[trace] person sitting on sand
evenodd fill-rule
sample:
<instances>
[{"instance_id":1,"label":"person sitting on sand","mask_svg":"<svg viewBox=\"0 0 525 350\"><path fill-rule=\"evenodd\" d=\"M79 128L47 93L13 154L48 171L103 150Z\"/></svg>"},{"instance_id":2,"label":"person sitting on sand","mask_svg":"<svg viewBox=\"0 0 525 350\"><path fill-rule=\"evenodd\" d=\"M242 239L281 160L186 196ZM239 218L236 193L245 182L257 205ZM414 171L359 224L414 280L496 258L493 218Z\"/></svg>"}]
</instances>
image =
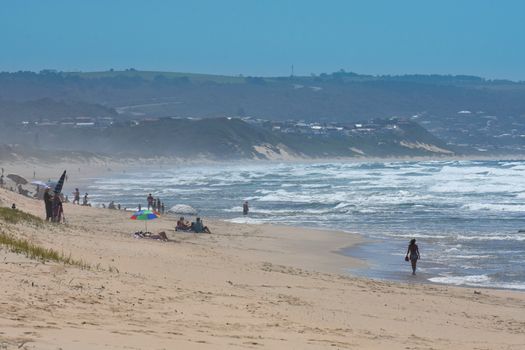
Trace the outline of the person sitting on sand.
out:
<instances>
[{"instance_id":1,"label":"person sitting on sand","mask_svg":"<svg viewBox=\"0 0 525 350\"><path fill-rule=\"evenodd\" d=\"M185 222L184 217L180 217L180 218L177 222L177 224L175 230L178 231L189 231L191 228L190 224L186 221Z\"/></svg>"},{"instance_id":2,"label":"person sitting on sand","mask_svg":"<svg viewBox=\"0 0 525 350\"><path fill-rule=\"evenodd\" d=\"M18 193L21 194L25 196L29 196L29 191L24 189L23 188L21 184L18 184Z\"/></svg>"},{"instance_id":3,"label":"person sitting on sand","mask_svg":"<svg viewBox=\"0 0 525 350\"><path fill-rule=\"evenodd\" d=\"M195 222L192 222L191 226L191 230L195 232L196 233L206 233L210 234L211 232L207 226L204 226L203 221L198 217L197 217Z\"/></svg>"},{"instance_id":4,"label":"person sitting on sand","mask_svg":"<svg viewBox=\"0 0 525 350\"><path fill-rule=\"evenodd\" d=\"M108 209L116 209L116 207L114 201L111 201L108 205Z\"/></svg>"},{"instance_id":5,"label":"person sitting on sand","mask_svg":"<svg viewBox=\"0 0 525 350\"><path fill-rule=\"evenodd\" d=\"M85 193L84 197L83 198L83 204L81 205L85 206L88 206L88 193Z\"/></svg>"},{"instance_id":6,"label":"person sitting on sand","mask_svg":"<svg viewBox=\"0 0 525 350\"><path fill-rule=\"evenodd\" d=\"M420 256L417 244L416 243L416 239L412 239L409 244L406 255L405 260L409 261L408 260L408 258L411 262L412 268L412 275L415 275L417 260L420 259Z\"/></svg>"}]
</instances>

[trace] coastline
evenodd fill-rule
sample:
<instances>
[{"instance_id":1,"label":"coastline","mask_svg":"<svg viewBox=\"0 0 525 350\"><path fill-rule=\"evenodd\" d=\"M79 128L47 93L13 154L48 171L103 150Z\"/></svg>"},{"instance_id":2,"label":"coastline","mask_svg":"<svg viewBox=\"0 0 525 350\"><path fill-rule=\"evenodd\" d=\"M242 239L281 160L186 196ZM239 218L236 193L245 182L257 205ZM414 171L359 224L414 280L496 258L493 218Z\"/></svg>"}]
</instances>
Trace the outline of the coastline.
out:
<instances>
[{"instance_id":1,"label":"coastline","mask_svg":"<svg viewBox=\"0 0 525 350\"><path fill-rule=\"evenodd\" d=\"M360 262L336 253L339 248L357 243L359 239L350 241L349 234L273 225L245 225L205 219L214 234L177 233L172 230L176 220L166 215L147 226L154 232L164 230L172 242L133 238L131 233L142 228L142 223L130 220L127 212L65 204L68 225L45 224L40 228L28 223L11 224L2 221L1 230L79 259L90 265L89 269L52 262L44 263L11 253L4 248L0 250L3 300L0 304L0 343L7 348L44 349L70 348L83 349L123 348L154 349L179 347L187 349L213 348L322 349L332 348L389 349L406 349L410 344L419 348L448 349L453 345L463 349L517 349L523 345L522 329L525 324L525 293L497 290L477 290L472 288L372 280L341 274L341 266L359 266ZM22 211L42 216L42 202L0 189L2 205L14 200Z\"/></svg>"},{"instance_id":2,"label":"coastline","mask_svg":"<svg viewBox=\"0 0 525 350\"><path fill-rule=\"evenodd\" d=\"M312 230L326 233L335 240L342 242L335 247L325 251L343 256L349 260L337 259L330 263L325 262L325 266L317 266L325 272L340 273L355 277L369 278L375 280L406 283L404 282L414 282L398 270L396 275L389 275L389 271L379 270L379 274L371 273L374 263L382 262L382 268L387 263L398 263L393 261L386 262L381 260L369 261L368 257L375 253L370 251L363 253L360 247L366 247L379 243L372 240L364 234L333 228L290 225L282 224L270 224L276 230L290 231L294 234L302 230L307 232ZM64 186L64 194L68 193L75 187L81 187L81 194L92 179L115 175L122 172L144 171L144 167L150 166L156 169L169 168L175 164L179 165L183 164L196 165L192 162L185 162L180 160L175 163L160 158L158 159L151 159L146 163L142 163L143 159L138 159L132 163L116 162L74 163L66 162L54 164L23 162L7 163L6 168L6 174L11 172L24 175L29 181L34 170L39 174L53 180L59 176L62 168L72 169L67 173L71 176ZM418 273L417 283L423 283L470 288L484 288L498 290L510 290L524 292L519 288L477 285L471 285L463 283L457 284L427 280L438 275ZM208 217L215 222L224 221L228 223L236 222L218 217ZM246 222L245 224L264 227L268 224ZM416 158L404 159L395 158L391 161L412 161ZM296 163L289 159L288 161L279 161L276 163ZM270 161L252 161L253 164L266 163ZM222 164L222 162L210 162L202 165ZM383 242L380 250L384 250L387 243ZM305 245L304 250L311 249ZM376 159L383 162L387 159ZM315 269L315 264L309 267ZM362 159L367 162L373 160ZM344 244L345 240L351 243ZM330 265L329 270L325 267ZM350 262L350 266L345 266Z\"/></svg>"},{"instance_id":3,"label":"coastline","mask_svg":"<svg viewBox=\"0 0 525 350\"><path fill-rule=\"evenodd\" d=\"M142 169L146 166L152 166L159 168L166 166L177 166L186 165L190 166L201 165L261 164L282 163L288 163L292 164L303 163L307 164L314 163L344 162L353 163L384 162L441 161L525 161L525 156L516 154L489 155L485 156L481 155L426 156L410 157L333 157L323 158L302 157L262 160L257 158L251 159L229 160L217 160L205 158L193 159L188 159L176 157L156 157L148 158L142 157L137 159L129 158L117 158L103 154L86 159L81 157L75 158L65 158L59 162L48 162L32 158L31 161L13 160L0 160L0 164L7 169L11 169L28 179L32 178L34 169L40 178L56 176L56 171L68 167L73 175L80 166L82 177L101 175L117 171L132 171L136 169Z\"/></svg>"},{"instance_id":4,"label":"coastline","mask_svg":"<svg viewBox=\"0 0 525 350\"><path fill-rule=\"evenodd\" d=\"M214 234L198 235L172 231L177 218L167 215L147 225L152 232L165 231L172 242L133 238L132 233L144 228L143 223L129 220L129 212L64 204L68 225L45 224L41 227L25 224L10 224L0 220L0 230L89 263L89 269L52 262L43 263L0 248L3 299L0 304L0 344L8 349L43 349L72 348L83 349L124 348L155 349L178 347L192 349L212 348L325 349L329 348L404 349L415 344L417 348L448 349L453 346L465 349L517 349L523 346L522 330L525 326L525 295L522 291L446 285L415 280L397 281L359 277L347 270L366 268L366 262L340 253L365 242L363 237L340 231L265 224L251 225L203 218ZM0 190L0 206L8 206L15 201L19 210L43 217L43 203L6 190ZM99 176L129 169L125 168L110 171L103 165L90 170L85 177ZM81 178L73 175L67 185L75 186Z\"/></svg>"}]
</instances>

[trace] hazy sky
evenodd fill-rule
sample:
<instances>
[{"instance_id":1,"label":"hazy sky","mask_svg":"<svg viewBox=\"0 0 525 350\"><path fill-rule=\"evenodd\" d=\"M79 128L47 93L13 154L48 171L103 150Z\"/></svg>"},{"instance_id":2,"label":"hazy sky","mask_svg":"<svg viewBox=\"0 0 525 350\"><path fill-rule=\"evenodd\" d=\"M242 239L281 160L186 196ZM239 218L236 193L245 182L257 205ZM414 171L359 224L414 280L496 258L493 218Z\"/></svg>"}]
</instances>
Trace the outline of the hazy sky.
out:
<instances>
[{"instance_id":1,"label":"hazy sky","mask_svg":"<svg viewBox=\"0 0 525 350\"><path fill-rule=\"evenodd\" d=\"M289 75L293 63L296 76L340 70L377 74L428 73L478 75L483 77L525 80L525 0L384 0L338 1L334 0L302 1L272 0L160 1L62 0L0 0L0 71L53 69L86 71L128 68L226 74L265 75Z\"/></svg>"}]
</instances>

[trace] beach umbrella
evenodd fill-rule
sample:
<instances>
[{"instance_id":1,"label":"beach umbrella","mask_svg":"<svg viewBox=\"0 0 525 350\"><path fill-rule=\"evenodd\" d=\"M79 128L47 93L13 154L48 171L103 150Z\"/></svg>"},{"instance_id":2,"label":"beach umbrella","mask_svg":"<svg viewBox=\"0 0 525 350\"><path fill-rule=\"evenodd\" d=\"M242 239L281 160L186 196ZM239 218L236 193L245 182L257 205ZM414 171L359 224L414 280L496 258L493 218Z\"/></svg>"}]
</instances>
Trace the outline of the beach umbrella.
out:
<instances>
[{"instance_id":1,"label":"beach umbrella","mask_svg":"<svg viewBox=\"0 0 525 350\"><path fill-rule=\"evenodd\" d=\"M7 177L8 178L15 182L18 186L20 184L24 185L28 183L28 181L24 178L16 174L8 174Z\"/></svg>"},{"instance_id":2,"label":"beach umbrella","mask_svg":"<svg viewBox=\"0 0 525 350\"><path fill-rule=\"evenodd\" d=\"M50 188L55 188L58 183L59 182L53 181L49 181L45 183L46 186Z\"/></svg>"},{"instance_id":3,"label":"beach umbrella","mask_svg":"<svg viewBox=\"0 0 525 350\"><path fill-rule=\"evenodd\" d=\"M169 213L180 214L195 215L198 213L196 209L188 205L182 204L179 204L175 205L168 210Z\"/></svg>"},{"instance_id":4,"label":"beach umbrella","mask_svg":"<svg viewBox=\"0 0 525 350\"><path fill-rule=\"evenodd\" d=\"M62 190L63 185L65 180L66 172L66 170L65 169L54 189L54 193L56 194L60 194Z\"/></svg>"},{"instance_id":5,"label":"beach umbrella","mask_svg":"<svg viewBox=\"0 0 525 350\"><path fill-rule=\"evenodd\" d=\"M130 219L135 220L144 220L145 222L145 229L147 233L147 222L148 220L152 220L157 218L161 215L153 211L149 210L140 210L136 212L130 217Z\"/></svg>"},{"instance_id":6,"label":"beach umbrella","mask_svg":"<svg viewBox=\"0 0 525 350\"><path fill-rule=\"evenodd\" d=\"M32 181L31 184L45 188L50 188L50 186L46 183L42 181L36 180L34 181Z\"/></svg>"}]
</instances>

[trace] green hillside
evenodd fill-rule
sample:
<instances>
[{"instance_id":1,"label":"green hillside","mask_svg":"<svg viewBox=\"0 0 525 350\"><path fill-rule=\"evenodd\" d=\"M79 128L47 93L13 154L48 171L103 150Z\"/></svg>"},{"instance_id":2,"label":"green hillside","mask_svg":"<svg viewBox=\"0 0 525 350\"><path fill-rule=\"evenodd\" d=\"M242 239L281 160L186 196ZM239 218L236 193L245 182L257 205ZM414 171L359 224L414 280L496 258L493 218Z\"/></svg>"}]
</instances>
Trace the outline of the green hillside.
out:
<instances>
[{"instance_id":1,"label":"green hillside","mask_svg":"<svg viewBox=\"0 0 525 350\"><path fill-rule=\"evenodd\" d=\"M61 72L61 74L66 77L77 77L89 79L125 77L140 78L149 81L162 78L170 79L179 78L186 78L193 82L205 82L228 83L244 83L244 77L193 73L174 72L154 71L145 71L130 69L121 71L110 70L106 71L90 72Z\"/></svg>"}]
</instances>

